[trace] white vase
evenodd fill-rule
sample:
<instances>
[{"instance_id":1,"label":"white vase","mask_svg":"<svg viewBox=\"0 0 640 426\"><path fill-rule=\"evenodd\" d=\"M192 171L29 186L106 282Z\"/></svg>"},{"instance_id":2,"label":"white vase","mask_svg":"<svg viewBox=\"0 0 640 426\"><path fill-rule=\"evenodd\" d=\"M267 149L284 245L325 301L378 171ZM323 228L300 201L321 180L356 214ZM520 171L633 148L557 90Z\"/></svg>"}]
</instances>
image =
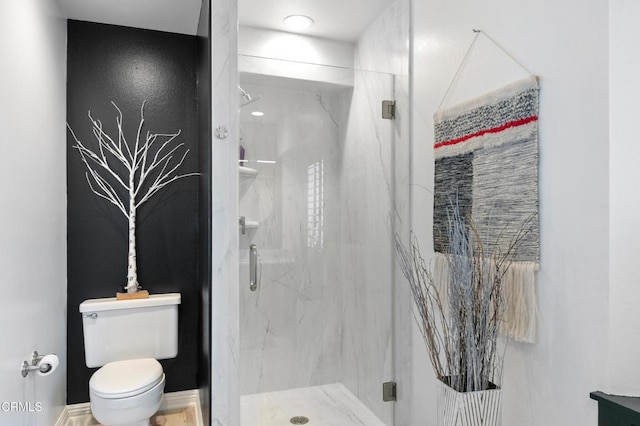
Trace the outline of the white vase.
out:
<instances>
[{"instance_id":1,"label":"white vase","mask_svg":"<svg viewBox=\"0 0 640 426\"><path fill-rule=\"evenodd\" d=\"M493 389L481 391L469 392L458 392L438 379L437 384L438 410L438 426L502 426L501 398L502 399L501 389Z\"/></svg>"}]
</instances>

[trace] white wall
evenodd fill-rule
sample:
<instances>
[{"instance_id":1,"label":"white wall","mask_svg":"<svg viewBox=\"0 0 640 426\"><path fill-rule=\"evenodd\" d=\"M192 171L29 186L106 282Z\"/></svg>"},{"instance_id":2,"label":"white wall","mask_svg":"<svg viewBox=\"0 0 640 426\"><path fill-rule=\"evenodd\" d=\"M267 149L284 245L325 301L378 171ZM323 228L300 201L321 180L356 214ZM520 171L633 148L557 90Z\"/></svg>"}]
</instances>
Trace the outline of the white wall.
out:
<instances>
[{"instance_id":1,"label":"white wall","mask_svg":"<svg viewBox=\"0 0 640 426\"><path fill-rule=\"evenodd\" d=\"M640 88L640 55L637 50L640 43L640 3L632 0L610 0L610 156L609 160L610 176L610 382L605 391L620 394L640 395L640 340L638 336L640 288L640 270L637 266L640 255L640 222L638 218L640 203L640 169L637 164L640 157L637 128L638 115L637 98Z\"/></svg>"},{"instance_id":2,"label":"white wall","mask_svg":"<svg viewBox=\"0 0 640 426\"><path fill-rule=\"evenodd\" d=\"M413 226L426 252L432 247L432 194L420 187L433 188L433 114L441 100L473 37L472 28L483 29L541 78L540 131L540 188L541 268L537 276L539 319L538 343L534 345L512 344L507 352L504 379L503 424L523 426L558 425L596 425L596 404L589 399L589 392L603 387L607 379L609 245L608 54L608 2L604 0L585 2L577 0L555 1L491 0L480 2L469 0L414 0L414 69ZM480 39L477 53L468 64L451 102L482 93L527 75L505 58L489 43ZM435 425L435 396L433 375L420 334L414 330L413 355L414 383L412 425Z\"/></svg>"},{"instance_id":3,"label":"white wall","mask_svg":"<svg viewBox=\"0 0 640 426\"><path fill-rule=\"evenodd\" d=\"M0 147L0 263L2 296L0 306L0 401L7 402L41 403L43 410L23 413L5 412L0 405L0 425L53 425L65 404L66 394L66 141L65 126L66 104L66 21L59 16L53 0L20 0L0 2L0 50L3 58L0 70L0 120L2 131ZM34 348L42 353L57 353L61 362L60 368L47 378L30 374L25 380L20 376L19 367L24 359L29 359Z\"/></svg>"}]
</instances>

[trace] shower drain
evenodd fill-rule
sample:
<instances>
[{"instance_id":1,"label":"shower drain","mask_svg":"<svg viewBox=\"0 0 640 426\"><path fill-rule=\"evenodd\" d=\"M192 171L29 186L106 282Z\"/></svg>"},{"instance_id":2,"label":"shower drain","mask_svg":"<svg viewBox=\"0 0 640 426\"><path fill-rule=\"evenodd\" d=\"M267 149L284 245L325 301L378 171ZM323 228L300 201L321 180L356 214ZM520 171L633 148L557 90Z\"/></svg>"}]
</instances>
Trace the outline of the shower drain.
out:
<instances>
[{"instance_id":1,"label":"shower drain","mask_svg":"<svg viewBox=\"0 0 640 426\"><path fill-rule=\"evenodd\" d=\"M295 425L301 425L306 424L310 421L309 420L307 417L301 416L295 416L290 419L290 423L294 424Z\"/></svg>"}]
</instances>

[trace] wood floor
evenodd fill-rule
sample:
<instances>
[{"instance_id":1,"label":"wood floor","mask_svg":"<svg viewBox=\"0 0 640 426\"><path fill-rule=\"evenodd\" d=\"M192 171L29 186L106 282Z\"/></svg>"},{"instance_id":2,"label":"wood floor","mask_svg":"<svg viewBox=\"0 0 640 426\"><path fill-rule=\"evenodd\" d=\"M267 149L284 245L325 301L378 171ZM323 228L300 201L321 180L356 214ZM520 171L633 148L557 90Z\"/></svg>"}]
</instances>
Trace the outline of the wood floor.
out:
<instances>
[{"instance_id":1,"label":"wood floor","mask_svg":"<svg viewBox=\"0 0 640 426\"><path fill-rule=\"evenodd\" d=\"M150 419L150 426L196 426L198 423L196 419L196 410L192 407L186 407L182 408L170 409L160 411ZM81 416L75 416L69 419L66 426L102 426L89 414Z\"/></svg>"}]
</instances>

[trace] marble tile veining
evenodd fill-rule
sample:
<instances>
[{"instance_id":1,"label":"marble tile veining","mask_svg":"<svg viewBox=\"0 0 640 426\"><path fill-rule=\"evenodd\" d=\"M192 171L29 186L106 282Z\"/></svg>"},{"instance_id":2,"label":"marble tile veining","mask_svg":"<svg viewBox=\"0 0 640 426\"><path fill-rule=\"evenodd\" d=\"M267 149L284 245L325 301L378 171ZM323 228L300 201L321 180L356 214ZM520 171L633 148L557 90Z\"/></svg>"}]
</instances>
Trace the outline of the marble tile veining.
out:
<instances>
[{"instance_id":1,"label":"marble tile veining","mask_svg":"<svg viewBox=\"0 0 640 426\"><path fill-rule=\"evenodd\" d=\"M385 426L382 422L360 401L344 386L338 383L329 385L301 388L275 392L247 395L241 397L241 426L281 426L290 425L290 419L295 416L303 416L309 419L308 426Z\"/></svg>"}]
</instances>

